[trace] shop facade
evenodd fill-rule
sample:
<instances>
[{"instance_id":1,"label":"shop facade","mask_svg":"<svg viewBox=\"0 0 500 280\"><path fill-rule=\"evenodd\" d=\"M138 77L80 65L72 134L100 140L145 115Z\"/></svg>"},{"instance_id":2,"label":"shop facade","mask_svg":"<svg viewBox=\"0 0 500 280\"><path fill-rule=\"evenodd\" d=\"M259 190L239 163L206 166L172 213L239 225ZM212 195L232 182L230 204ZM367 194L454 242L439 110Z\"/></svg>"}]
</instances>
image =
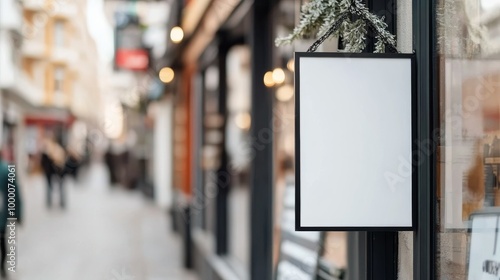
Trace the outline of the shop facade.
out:
<instances>
[{"instance_id":1,"label":"shop facade","mask_svg":"<svg viewBox=\"0 0 500 280\"><path fill-rule=\"evenodd\" d=\"M178 78L175 84L173 136L174 140L173 183L176 190L173 210L176 228L184 237L186 266L196 270L202 279L290 279L293 275L299 279L470 279L471 247L473 228L471 214L495 209L500 203L497 154L500 147L500 73L498 58L500 44L495 45L500 27L500 7L487 1L464 1L440 0L422 1L400 0L367 0L366 5L376 14L384 17L390 32L397 35L398 50L402 53L414 53L416 66L416 149L410 164L417 183L417 220L414 232L322 232L297 234L290 230L290 217L294 212L293 198L294 190L294 143L293 52L306 50L313 41L304 40L292 46L276 48L273 39L287 33L299 21L300 1L274 1L254 0L228 4L223 1L208 1L197 24L185 24L183 28L193 27L177 53L173 63ZM335 51L343 48L342 39L325 42L320 51ZM373 52L373 42L368 42L366 52ZM266 80L269 71L275 77Z\"/></svg>"}]
</instances>

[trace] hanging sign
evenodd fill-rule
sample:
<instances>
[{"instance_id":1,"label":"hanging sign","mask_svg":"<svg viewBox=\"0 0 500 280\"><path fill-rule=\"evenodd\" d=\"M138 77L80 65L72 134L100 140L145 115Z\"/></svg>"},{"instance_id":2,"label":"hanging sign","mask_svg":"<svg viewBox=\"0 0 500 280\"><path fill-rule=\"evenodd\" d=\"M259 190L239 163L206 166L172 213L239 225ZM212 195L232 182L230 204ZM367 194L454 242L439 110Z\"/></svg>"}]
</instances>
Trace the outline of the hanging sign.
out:
<instances>
[{"instance_id":1,"label":"hanging sign","mask_svg":"<svg viewBox=\"0 0 500 280\"><path fill-rule=\"evenodd\" d=\"M500 236L499 232L500 218L500 208L491 208L471 215L472 224L471 233L471 238L469 246L469 254L468 279L496 280L500 279Z\"/></svg>"},{"instance_id":2,"label":"hanging sign","mask_svg":"<svg viewBox=\"0 0 500 280\"><path fill-rule=\"evenodd\" d=\"M414 209L415 188L413 172L428 150L419 151L414 137L415 119L413 112L415 94L413 54L358 54L336 53L295 53L296 125L296 174L297 192L296 229L304 231L343 230L412 230L416 213Z\"/></svg>"},{"instance_id":3,"label":"hanging sign","mask_svg":"<svg viewBox=\"0 0 500 280\"><path fill-rule=\"evenodd\" d=\"M149 63L149 55L148 50L145 49L143 45L143 32L137 16L128 14L116 13L115 18L116 23L115 34L115 68L134 71L142 71L147 70Z\"/></svg>"}]
</instances>

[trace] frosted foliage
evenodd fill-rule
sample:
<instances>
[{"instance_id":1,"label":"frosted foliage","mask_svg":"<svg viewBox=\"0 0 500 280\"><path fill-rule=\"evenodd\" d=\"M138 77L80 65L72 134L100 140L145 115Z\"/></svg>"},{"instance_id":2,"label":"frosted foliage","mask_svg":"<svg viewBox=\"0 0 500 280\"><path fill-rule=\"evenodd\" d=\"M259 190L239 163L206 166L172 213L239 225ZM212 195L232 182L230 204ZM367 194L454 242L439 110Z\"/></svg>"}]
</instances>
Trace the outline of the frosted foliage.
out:
<instances>
[{"instance_id":1,"label":"frosted foliage","mask_svg":"<svg viewBox=\"0 0 500 280\"><path fill-rule=\"evenodd\" d=\"M361 52L367 45L366 36L369 27L376 35L375 47L375 52L384 52L387 45L391 45L392 49L396 50L396 40L394 35L387 31L387 25L384 21L384 19L372 14L360 0L312 0L302 5L300 21L291 34L285 37L276 39L276 45L289 44L296 40L308 35L335 37L341 36L345 46L344 52ZM338 21L342 21L337 30L330 32ZM350 19L352 15L359 19L353 22Z\"/></svg>"}]
</instances>

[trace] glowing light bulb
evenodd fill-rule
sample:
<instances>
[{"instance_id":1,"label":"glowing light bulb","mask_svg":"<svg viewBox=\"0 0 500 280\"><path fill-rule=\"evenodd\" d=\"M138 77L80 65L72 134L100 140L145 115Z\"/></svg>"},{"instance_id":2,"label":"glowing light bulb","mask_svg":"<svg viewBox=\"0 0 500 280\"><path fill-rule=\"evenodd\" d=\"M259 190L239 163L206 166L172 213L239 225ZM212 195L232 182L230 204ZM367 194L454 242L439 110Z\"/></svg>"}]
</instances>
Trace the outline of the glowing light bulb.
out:
<instances>
[{"instance_id":1,"label":"glowing light bulb","mask_svg":"<svg viewBox=\"0 0 500 280\"><path fill-rule=\"evenodd\" d=\"M275 84L275 82L273 78L273 72L269 71L265 73L264 78L264 83L266 87L273 87Z\"/></svg>"},{"instance_id":2,"label":"glowing light bulb","mask_svg":"<svg viewBox=\"0 0 500 280\"><path fill-rule=\"evenodd\" d=\"M287 65L287 69L292 72L294 72L295 68L294 63L294 59L292 58L288 61Z\"/></svg>"},{"instance_id":3,"label":"glowing light bulb","mask_svg":"<svg viewBox=\"0 0 500 280\"><path fill-rule=\"evenodd\" d=\"M182 28L178 26L174 27L173 27L170 33L170 37L173 43L179 43L183 40L184 36L184 32Z\"/></svg>"},{"instance_id":4,"label":"glowing light bulb","mask_svg":"<svg viewBox=\"0 0 500 280\"><path fill-rule=\"evenodd\" d=\"M275 68L272 73L272 77L273 79L275 84L282 84L285 80L285 72L280 68Z\"/></svg>"},{"instance_id":5,"label":"glowing light bulb","mask_svg":"<svg viewBox=\"0 0 500 280\"><path fill-rule=\"evenodd\" d=\"M168 67L165 67L160 70L159 75L160 80L164 83L171 83L175 76L175 74L172 68Z\"/></svg>"},{"instance_id":6,"label":"glowing light bulb","mask_svg":"<svg viewBox=\"0 0 500 280\"><path fill-rule=\"evenodd\" d=\"M277 89L276 96L276 98L280 101L284 102L288 101L292 99L294 95L294 90L293 86L289 85L283 85Z\"/></svg>"},{"instance_id":7,"label":"glowing light bulb","mask_svg":"<svg viewBox=\"0 0 500 280\"><path fill-rule=\"evenodd\" d=\"M245 112L246 113L238 113L235 117L235 122L238 128L242 129L243 130L247 130L250 128L251 124L251 118L250 114Z\"/></svg>"}]
</instances>

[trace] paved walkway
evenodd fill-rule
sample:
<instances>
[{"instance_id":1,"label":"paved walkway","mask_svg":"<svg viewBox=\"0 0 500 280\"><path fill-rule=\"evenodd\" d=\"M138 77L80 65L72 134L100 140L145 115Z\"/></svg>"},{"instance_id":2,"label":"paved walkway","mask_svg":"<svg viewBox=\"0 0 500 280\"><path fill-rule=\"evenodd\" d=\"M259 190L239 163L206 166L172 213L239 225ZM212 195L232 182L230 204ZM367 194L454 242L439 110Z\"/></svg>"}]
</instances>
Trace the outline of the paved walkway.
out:
<instances>
[{"instance_id":1,"label":"paved walkway","mask_svg":"<svg viewBox=\"0 0 500 280\"><path fill-rule=\"evenodd\" d=\"M93 164L79 183L66 181L68 200L66 211L60 210L57 206L50 209L45 208L45 181L41 176L31 177L22 185L25 207L23 226L18 230L18 270L15 274L9 273L10 279L27 280L193 280L197 278L182 269L181 239L171 232L167 215L137 192L129 192L118 189L111 190L107 183L107 173L103 164ZM57 195L53 201L58 202Z\"/></svg>"}]
</instances>

